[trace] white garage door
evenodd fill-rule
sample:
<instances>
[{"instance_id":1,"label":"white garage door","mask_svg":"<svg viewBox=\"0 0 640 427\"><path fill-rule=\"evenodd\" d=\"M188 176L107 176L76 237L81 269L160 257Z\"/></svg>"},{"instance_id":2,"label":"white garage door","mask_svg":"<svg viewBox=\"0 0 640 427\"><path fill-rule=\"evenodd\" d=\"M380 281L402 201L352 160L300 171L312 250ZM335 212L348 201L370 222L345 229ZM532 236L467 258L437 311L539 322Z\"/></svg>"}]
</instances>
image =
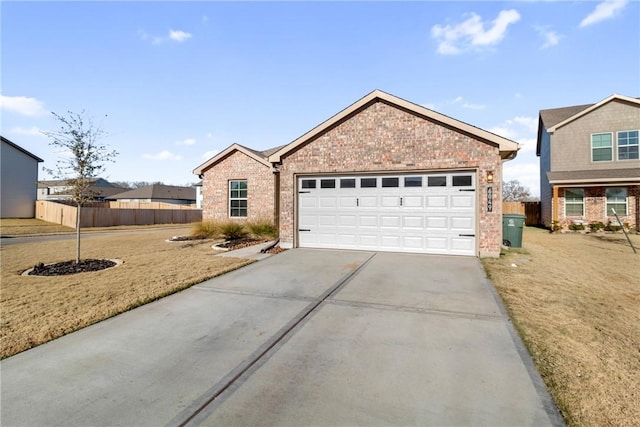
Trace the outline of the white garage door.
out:
<instances>
[{"instance_id":1,"label":"white garage door","mask_svg":"<svg viewBox=\"0 0 640 427\"><path fill-rule=\"evenodd\" d=\"M375 176L298 177L298 234L300 247L319 248L355 249L383 251L442 254L475 255L476 214L475 177L474 173L450 173L444 174L383 175Z\"/></svg>"}]
</instances>

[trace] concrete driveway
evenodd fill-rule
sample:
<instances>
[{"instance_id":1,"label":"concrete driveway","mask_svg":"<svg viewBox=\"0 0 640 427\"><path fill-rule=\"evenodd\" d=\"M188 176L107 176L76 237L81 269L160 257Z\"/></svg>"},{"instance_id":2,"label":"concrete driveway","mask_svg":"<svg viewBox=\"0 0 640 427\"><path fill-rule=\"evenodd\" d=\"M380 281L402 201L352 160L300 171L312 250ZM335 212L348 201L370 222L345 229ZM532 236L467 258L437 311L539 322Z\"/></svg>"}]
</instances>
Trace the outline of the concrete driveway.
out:
<instances>
[{"instance_id":1,"label":"concrete driveway","mask_svg":"<svg viewBox=\"0 0 640 427\"><path fill-rule=\"evenodd\" d=\"M290 250L2 361L1 366L1 426L123 426L202 425L206 426L469 425L564 425L559 415L496 298L476 258L298 249Z\"/></svg>"}]
</instances>

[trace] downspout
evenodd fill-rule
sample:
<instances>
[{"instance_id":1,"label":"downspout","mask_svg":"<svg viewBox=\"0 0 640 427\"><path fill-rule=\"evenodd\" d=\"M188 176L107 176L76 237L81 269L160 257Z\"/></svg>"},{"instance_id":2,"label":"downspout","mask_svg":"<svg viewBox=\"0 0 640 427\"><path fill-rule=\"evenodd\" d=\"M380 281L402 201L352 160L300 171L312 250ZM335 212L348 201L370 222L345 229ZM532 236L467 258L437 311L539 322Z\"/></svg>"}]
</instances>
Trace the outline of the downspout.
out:
<instances>
[{"instance_id":1,"label":"downspout","mask_svg":"<svg viewBox=\"0 0 640 427\"><path fill-rule=\"evenodd\" d=\"M558 224L558 216L559 212L558 205L559 207L558 196L558 188L555 184L553 187L553 194L552 215L552 230L554 224Z\"/></svg>"},{"instance_id":2,"label":"downspout","mask_svg":"<svg viewBox=\"0 0 640 427\"><path fill-rule=\"evenodd\" d=\"M278 231L279 235L279 228L280 206L280 178L279 163L272 163L272 170L274 178L274 215L273 222L274 220L274 225Z\"/></svg>"}]
</instances>

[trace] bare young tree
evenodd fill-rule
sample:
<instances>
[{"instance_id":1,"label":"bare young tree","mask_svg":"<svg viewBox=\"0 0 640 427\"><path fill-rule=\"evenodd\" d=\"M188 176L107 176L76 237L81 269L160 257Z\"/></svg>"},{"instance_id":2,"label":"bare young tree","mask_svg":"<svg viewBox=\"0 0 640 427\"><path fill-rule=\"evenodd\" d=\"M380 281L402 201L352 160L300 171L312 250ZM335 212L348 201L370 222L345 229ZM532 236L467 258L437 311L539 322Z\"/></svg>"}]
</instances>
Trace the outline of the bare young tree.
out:
<instances>
[{"instance_id":1,"label":"bare young tree","mask_svg":"<svg viewBox=\"0 0 640 427\"><path fill-rule=\"evenodd\" d=\"M86 117L84 110L79 114L68 111L66 116L52 113L60 125L60 130L43 133L52 140L49 144L62 150L63 156L57 161L55 171L48 170L56 179L66 179L72 193L72 199L77 206L76 229L76 263L80 263L80 221L81 207L87 202L93 199L90 189L93 179L105 171L105 162L114 162L118 153L114 150L109 150L107 146L99 144L99 139L106 135L104 131L93 124L92 120Z\"/></svg>"},{"instance_id":2,"label":"bare young tree","mask_svg":"<svg viewBox=\"0 0 640 427\"><path fill-rule=\"evenodd\" d=\"M503 201L526 201L531 197L530 190L522 185L520 183L518 180L512 180L504 183L502 190L503 197Z\"/></svg>"}]
</instances>

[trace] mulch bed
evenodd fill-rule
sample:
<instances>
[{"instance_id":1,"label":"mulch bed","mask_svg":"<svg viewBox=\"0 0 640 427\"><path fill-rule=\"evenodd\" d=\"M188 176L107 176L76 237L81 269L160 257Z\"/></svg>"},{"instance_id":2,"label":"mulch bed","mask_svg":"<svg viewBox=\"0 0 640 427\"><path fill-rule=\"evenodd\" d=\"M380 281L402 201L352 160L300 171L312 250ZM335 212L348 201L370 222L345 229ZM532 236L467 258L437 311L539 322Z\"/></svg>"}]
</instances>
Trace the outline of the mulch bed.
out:
<instances>
[{"instance_id":1,"label":"mulch bed","mask_svg":"<svg viewBox=\"0 0 640 427\"><path fill-rule=\"evenodd\" d=\"M266 239L242 238L243 239L238 239L227 241L223 243L216 245L217 247L227 249L230 251L252 246L259 244L268 242L270 240Z\"/></svg>"},{"instance_id":2,"label":"mulch bed","mask_svg":"<svg viewBox=\"0 0 640 427\"><path fill-rule=\"evenodd\" d=\"M74 274L84 272L90 272L104 270L115 266L118 264L112 260L102 259L85 259L77 263L74 261L70 261L46 265L42 263L37 264L28 274L30 275L45 276L56 276Z\"/></svg>"}]
</instances>

